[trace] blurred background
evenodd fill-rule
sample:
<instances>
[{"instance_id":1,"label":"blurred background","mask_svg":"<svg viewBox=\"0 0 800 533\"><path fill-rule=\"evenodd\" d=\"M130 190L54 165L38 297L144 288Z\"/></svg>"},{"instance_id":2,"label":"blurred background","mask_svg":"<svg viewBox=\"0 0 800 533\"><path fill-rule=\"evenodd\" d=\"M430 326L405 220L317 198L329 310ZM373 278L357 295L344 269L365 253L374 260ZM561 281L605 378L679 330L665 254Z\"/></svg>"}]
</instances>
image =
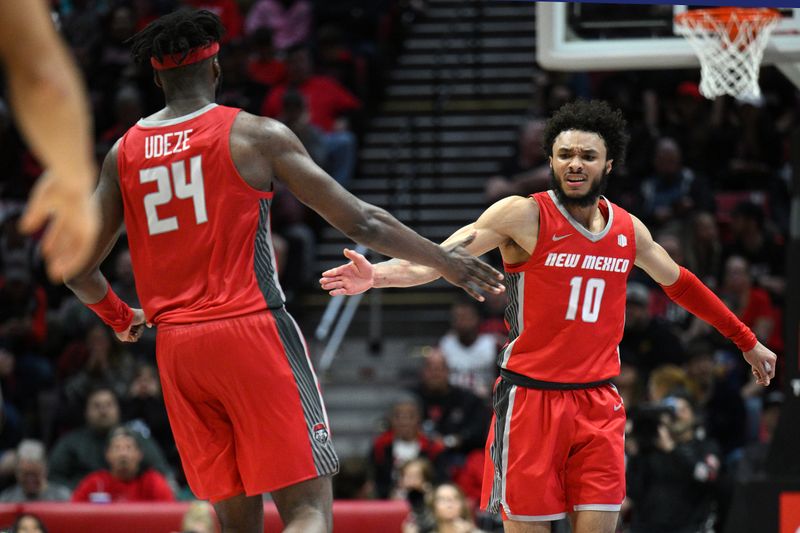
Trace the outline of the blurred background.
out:
<instances>
[{"instance_id":1,"label":"blurred background","mask_svg":"<svg viewBox=\"0 0 800 533\"><path fill-rule=\"evenodd\" d=\"M542 145L543 122L564 103L579 98L601 98L624 110L631 137L627 164L615 167L606 196L643 220L672 258L698 274L779 358L778 377L767 391L756 385L737 348L675 304L639 269L629 285L621 375L616 380L629 416L628 493L619 531L722 531L736 482L763 478L766 453L780 410L791 156L790 135L800 120L798 89L771 67L761 69L762 99L743 101L724 96L709 102L698 93L699 70L554 73L536 67L535 2L438 0L52 0L53 17L83 70L93 109L98 163L127 128L164 105L150 69L134 65L124 41L152 20L183 5L217 12L227 29L220 54L223 76L217 102L283 120L301 139L316 162L360 198L382 206L425 236L439 242L501 197L545 190L551 177ZM333 485L338 499L397 499L409 502L405 531L437 531L462 515L485 531L499 530L499 522L476 511L497 350L505 343L504 296L491 296L481 305L440 281L415 289L371 291L342 323L342 338L314 337L330 299L316 284L321 272L344 261L340 251L351 243L279 187L273 207L274 243L289 310L300 322L319 367L334 438L343 463ZM153 468L164 476L176 498L190 500L160 394L152 330L136 345L124 345L64 288L47 282L35 238L22 237L15 225L41 168L12 123L7 103L0 98L0 383L4 395L0 448L0 501L67 498L85 475L110 465L104 442L111 428L123 423L136 434L141 469ZM123 301L139 304L124 235L101 269ZM500 267L499 255L485 258Z\"/></svg>"}]
</instances>

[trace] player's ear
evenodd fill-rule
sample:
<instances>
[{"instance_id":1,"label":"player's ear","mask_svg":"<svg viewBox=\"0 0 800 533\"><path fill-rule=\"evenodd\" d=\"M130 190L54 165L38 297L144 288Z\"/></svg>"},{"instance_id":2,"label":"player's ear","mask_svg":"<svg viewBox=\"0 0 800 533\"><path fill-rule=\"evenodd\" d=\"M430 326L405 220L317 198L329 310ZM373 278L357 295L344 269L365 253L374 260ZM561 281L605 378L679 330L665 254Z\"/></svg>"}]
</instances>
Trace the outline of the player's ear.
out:
<instances>
[{"instance_id":1,"label":"player's ear","mask_svg":"<svg viewBox=\"0 0 800 533\"><path fill-rule=\"evenodd\" d=\"M221 75L221 67L220 65L217 57L214 57L212 64L213 73L216 81L217 80L219 79Z\"/></svg>"},{"instance_id":2,"label":"player's ear","mask_svg":"<svg viewBox=\"0 0 800 533\"><path fill-rule=\"evenodd\" d=\"M548 156L549 167L552 169L553 167L553 160L552 156Z\"/></svg>"},{"instance_id":3,"label":"player's ear","mask_svg":"<svg viewBox=\"0 0 800 533\"><path fill-rule=\"evenodd\" d=\"M154 70L154 83L157 87L161 88L163 87L160 79L158 71Z\"/></svg>"},{"instance_id":4,"label":"player's ear","mask_svg":"<svg viewBox=\"0 0 800 533\"><path fill-rule=\"evenodd\" d=\"M606 174L610 174L613 166L613 159L606 161Z\"/></svg>"}]
</instances>

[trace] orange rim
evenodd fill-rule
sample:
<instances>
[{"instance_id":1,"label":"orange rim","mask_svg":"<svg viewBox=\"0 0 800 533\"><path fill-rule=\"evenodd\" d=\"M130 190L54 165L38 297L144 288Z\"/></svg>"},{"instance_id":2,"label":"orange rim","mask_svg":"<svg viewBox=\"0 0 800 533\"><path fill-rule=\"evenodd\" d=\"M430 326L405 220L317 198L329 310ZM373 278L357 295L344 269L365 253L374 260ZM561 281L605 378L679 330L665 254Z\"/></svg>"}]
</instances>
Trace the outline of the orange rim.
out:
<instances>
[{"instance_id":1,"label":"orange rim","mask_svg":"<svg viewBox=\"0 0 800 533\"><path fill-rule=\"evenodd\" d=\"M748 8L726 7L717 7L704 9L688 10L675 16L675 23L681 26L698 27L702 27L708 30L714 29L713 25L709 22L708 17L718 22L727 23L735 13L738 20L743 21L758 22L761 26L781 17L780 13L777 9L771 8Z\"/></svg>"}]
</instances>

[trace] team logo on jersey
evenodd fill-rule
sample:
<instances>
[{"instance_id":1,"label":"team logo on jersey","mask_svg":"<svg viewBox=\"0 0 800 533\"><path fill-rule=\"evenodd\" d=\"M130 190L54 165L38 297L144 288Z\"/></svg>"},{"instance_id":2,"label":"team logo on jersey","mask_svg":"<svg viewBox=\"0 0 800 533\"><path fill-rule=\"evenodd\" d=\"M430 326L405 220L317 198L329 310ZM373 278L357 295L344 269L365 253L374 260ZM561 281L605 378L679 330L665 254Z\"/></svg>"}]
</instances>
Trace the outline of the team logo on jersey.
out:
<instances>
[{"instance_id":1,"label":"team logo on jersey","mask_svg":"<svg viewBox=\"0 0 800 533\"><path fill-rule=\"evenodd\" d=\"M328 440L329 436L326 426L322 423L317 423L319 424L314 425L312 429L314 439L321 444L325 444Z\"/></svg>"},{"instance_id":2,"label":"team logo on jersey","mask_svg":"<svg viewBox=\"0 0 800 533\"><path fill-rule=\"evenodd\" d=\"M622 247L626 247L627 245L627 239L625 235L619 233L617 241L619 246Z\"/></svg>"}]
</instances>

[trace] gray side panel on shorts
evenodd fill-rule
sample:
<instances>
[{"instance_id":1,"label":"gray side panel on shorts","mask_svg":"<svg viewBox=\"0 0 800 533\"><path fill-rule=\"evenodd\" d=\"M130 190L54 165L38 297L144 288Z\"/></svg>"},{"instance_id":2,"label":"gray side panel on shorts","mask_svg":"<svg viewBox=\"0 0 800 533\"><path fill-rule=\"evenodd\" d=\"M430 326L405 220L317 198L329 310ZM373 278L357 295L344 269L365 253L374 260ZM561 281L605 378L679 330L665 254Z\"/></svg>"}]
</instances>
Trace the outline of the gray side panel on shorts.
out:
<instances>
[{"instance_id":1,"label":"gray side panel on shorts","mask_svg":"<svg viewBox=\"0 0 800 533\"><path fill-rule=\"evenodd\" d=\"M487 511L491 513L499 513L505 498L505 479L507 463L507 431L512 413L509 404L510 395L514 386L505 380L500 380L496 387L493 400L495 414L494 439L489 449L494 467L494 475L490 497L487 506Z\"/></svg>"},{"instance_id":2,"label":"gray side panel on shorts","mask_svg":"<svg viewBox=\"0 0 800 533\"><path fill-rule=\"evenodd\" d=\"M296 323L285 309L278 309L272 311L285 352L296 381L300 397L315 465L318 475L333 475L339 471L339 461L332 442L327 415L321 395L319 391L317 379L306 350L305 344Z\"/></svg>"}]
</instances>

